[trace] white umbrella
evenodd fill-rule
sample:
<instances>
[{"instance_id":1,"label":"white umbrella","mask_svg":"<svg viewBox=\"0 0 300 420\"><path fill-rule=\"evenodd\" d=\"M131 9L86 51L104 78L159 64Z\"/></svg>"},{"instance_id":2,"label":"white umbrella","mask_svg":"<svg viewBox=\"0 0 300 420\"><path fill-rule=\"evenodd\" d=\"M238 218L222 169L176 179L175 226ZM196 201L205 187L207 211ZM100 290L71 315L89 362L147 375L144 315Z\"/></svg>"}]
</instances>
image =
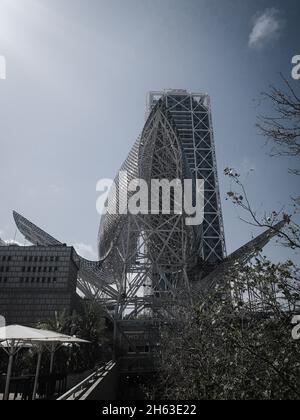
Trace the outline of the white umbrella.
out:
<instances>
[{"instance_id":1,"label":"white umbrella","mask_svg":"<svg viewBox=\"0 0 300 420\"><path fill-rule=\"evenodd\" d=\"M41 339L46 339L51 337L53 338L62 336L60 334L48 331L45 331L23 326L17 325L11 325L0 328L0 341L6 341L8 340L20 342L29 342Z\"/></svg>"},{"instance_id":2,"label":"white umbrella","mask_svg":"<svg viewBox=\"0 0 300 420\"><path fill-rule=\"evenodd\" d=\"M42 337L40 331L30 328L24 327L17 325L13 325L0 328L0 338L1 346L6 352L9 356L9 360L6 379L6 383L4 396L4 400L8 400L9 396L9 388L12 371L14 357L18 351L22 348L25 343L32 342L32 340Z\"/></svg>"},{"instance_id":3,"label":"white umbrella","mask_svg":"<svg viewBox=\"0 0 300 420\"><path fill-rule=\"evenodd\" d=\"M4 396L4 400L9 400L9 388L12 370L14 356L18 352L20 348L25 347L29 344L37 344L38 352L38 358L36 370L33 394L33 399L35 401L41 364L43 345L50 344L54 344L53 356L51 356L51 364L50 369L53 369L53 361L55 349L55 344L62 343L88 342L73 337L51 331L35 329L18 325L13 325L0 328L0 346L6 351L9 356L9 361L8 365L6 383Z\"/></svg>"}]
</instances>

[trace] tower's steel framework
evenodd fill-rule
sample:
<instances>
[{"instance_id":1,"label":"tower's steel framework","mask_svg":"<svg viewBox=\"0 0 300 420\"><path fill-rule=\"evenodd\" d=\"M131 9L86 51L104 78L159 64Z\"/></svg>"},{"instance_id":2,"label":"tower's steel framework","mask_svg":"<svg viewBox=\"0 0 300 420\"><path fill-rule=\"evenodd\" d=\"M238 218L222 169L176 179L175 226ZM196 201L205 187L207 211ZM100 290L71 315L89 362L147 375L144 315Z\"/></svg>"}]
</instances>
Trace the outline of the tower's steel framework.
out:
<instances>
[{"instance_id":1,"label":"tower's steel framework","mask_svg":"<svg viewBox=\"0 0 300 420\"><path fill-rule=\"evenodd\" d=\"M193 178L204 180L205 198L204 221L201 227L201 242L199 245L199 255L203 261L213 264L224 259L226 255L226 251L222 213L218 179L216 155L212 122L210 98L207 94L197 93L190 93L185 90L168 90L163 92L150 92L148 96L147 107L148 111L154 109L158 102L162 102L168 111L176 127L184 155Z\"/></svg>"}]
</instances>

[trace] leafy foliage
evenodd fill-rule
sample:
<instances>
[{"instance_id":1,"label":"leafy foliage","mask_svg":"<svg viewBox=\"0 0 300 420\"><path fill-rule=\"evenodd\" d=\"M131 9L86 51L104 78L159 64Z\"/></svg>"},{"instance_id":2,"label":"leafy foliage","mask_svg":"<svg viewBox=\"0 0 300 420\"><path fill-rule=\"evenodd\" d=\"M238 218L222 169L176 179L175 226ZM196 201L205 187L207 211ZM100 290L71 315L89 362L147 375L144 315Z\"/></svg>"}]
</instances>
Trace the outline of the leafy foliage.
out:
<instances>
[{"instance_id":1,"label":"leafy foliage","mask_svg":"<svg viewBox=\"0 0 300 420\"><path fill-rule=\"evenodd\" d=\"M168 399L212 399L300 399L300 343L292 339L291 330L291 319L295 309L299 304L300 291L298 274L291 262L275 265L265 259L260 259L246 267L238 266L224 280L223 284L205 296L198 296L191 306L187 301L173 313L173 322L162 327L161 332L160 370L159 385L156 391L157 396ZM249 291L260 293L257 306Z\"/></svg>"}]
</instances>

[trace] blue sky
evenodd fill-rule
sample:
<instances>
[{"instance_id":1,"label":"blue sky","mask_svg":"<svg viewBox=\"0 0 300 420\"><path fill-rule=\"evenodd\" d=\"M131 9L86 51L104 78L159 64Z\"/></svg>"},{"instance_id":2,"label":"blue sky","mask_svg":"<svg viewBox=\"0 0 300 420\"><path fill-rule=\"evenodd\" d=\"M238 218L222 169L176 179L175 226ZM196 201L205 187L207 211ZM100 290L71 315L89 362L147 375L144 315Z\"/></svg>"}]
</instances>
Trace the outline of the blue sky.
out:
<instances>
[{"instance_id":1,"label":"blue sky","mask_svg":"<svg viewBox=\"0 0 300 420\"><path fill-rule=\"evenodd\" d=\"M14 239L16 231L12 218L12 209L17 210L64 242L77 245L87 257L96 257L96 245L99 217L96 211L96 182L102 178L113 178L144 124L147 91L169 88L179 88L209 93L212 100L213 119L228 252L233 250L261 232L239 221L239 214L225 198L230 183L223 175L223 169L227 166L238 168L245 178L249 169L254 168L246 182L253 206L261 211L281 208L299 189L296 179L288 174L288 168L294 164L288 160L271 159L255 127L256 117L259 112L256 101L261 91L266 90L270 83L280 84L279 71L290 78L292 56L300 54L299 35L300 3L295 0L279 1L253 0L0 0L0 55L5 56L7 64L7 80L0 80L0 237ZM269 253L275 258L283 257L282 248L269 247ZM295 88L300 90L300 82L295 82ZM15 239L22 241L18 233Z\"/></svg>"}]
</instances>

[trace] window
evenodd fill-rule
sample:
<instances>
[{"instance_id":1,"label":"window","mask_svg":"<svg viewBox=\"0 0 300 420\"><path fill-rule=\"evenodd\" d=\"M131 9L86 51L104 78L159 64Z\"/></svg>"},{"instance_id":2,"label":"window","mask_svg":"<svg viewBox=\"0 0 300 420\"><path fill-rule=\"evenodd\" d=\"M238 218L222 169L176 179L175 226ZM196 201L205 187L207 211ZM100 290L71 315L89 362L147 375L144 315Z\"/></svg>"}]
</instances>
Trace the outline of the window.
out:
<instances>
[{"instance_id":1,"label":"window","mask_svg":"<svg viewBox=\"0 0 300 420\"><path fill-rule=\"evenodd\" d=\"M10 257L12 256L8 256L8 260L7 258L8 262L10 262L12 258Z\"/></svg>"},{"instance_id":2,"label":"window","mask_svg":"<svg viewBox=\"0 0 300 420\"><path fill-rule=\"evenodd\" d=\"M9 272L10 268L8 267L6 267L6 272Z\"/></svg>"},{"instance_id":3,"label":"window","mask_svg":"<svg viewBox=\"0 0 300 420\"><path fill-rule=\"evenodd\" d=\"M24 262L27 262L27 256L24 256Z\"/></svg>"},{"instance_id":4,"label":"window","mask_svg":"<svg viewBox=\"0 0 300 420\"><path fill-rule=\"evenodd\" d=\"M27 272L30 272L31 271L31 267L28 267L27 270Z\"/></svg>"},{"instance_id":5,"label":"window","mask_svg":"<svg viewBox=\"0 0 300 420\"><path fill-rule=\"evenodd\" d=\"M6 256L3 256L2 259L2 261L6 261Z\"/></svg>"},{"instance_id":6,"label":"window","mask_svg":"<svg viewBox=\"0 0 300 420\"><path fill-rule=\"evenodd\" d=\"M41 256L40 255L39 261L42 262L43 261L43 257Z\"/></svg>"},{"instance_id":7,"label":"window","mask_svg":"<svg viewBox=\"0 0 300 420\"><path fill-rule=\"evenodd\" d=\"M58 262L59 261L59 257L57 256L56 255L55 261Z\"/></svg>"},{"instance_id":8,"label":"window","mask_svg":"<svg viewBox=\"0 0 300 420\"><path fill-rule=\"evenodd\" d=\"M19 280L20 283L23 283L24 281L23 277L20 277Z\"/></svg>"},{"instance_id":9,"label":"window","mask_svg":"<svg viewBox=\"0 0 300 420\"><path fill-rule=\"evenodd\" d=\"M36 267L33 267L33 271L35 274L36 270Z\"/></svg>"},{"instance_id":10,"label":"window","mask_svg":"<svg viewBox=\"0 0 300 420\"><path fill-rule=\"evenodd\" d=\"M53 262L54 262L54 258L55 257L51 256L50 261Z\"/></svg>"},{"instance_id":11,"label":"window","mask_svg":"<svg viewBox=\"0 0 300 420\"><path fill-rule=\"evenodd\" d=\"M4 279L4 283L7 283L8 279L6 276Z\"/></svg>"},{"instance_id":12,"label":"window","mask_svg":"<svg viewBox=\"0 0 300 420\"><path fill-rule=\"evenodd\" d=\"M34 259L35 263L36 262L38 261L38 257L36 256Z\"/></svg>"},{"instance_id":13,"label":"window","mask_svg":"<svg viewBox=\"0 0 300 420\"><path fill-rule=\"evenodd\" d=\"M22 267L22 272L25 272L25 267Z\"/></svg>"},{"instance_id":14,"label":"window","mask_svg":"<svg viewBox=\"0 0 300 420\"><path fill-rule=\"evenodd\" d=\"M33 257L31 255L29 258L29 262L32 262Z\"/></svg>"}]
</instances>

